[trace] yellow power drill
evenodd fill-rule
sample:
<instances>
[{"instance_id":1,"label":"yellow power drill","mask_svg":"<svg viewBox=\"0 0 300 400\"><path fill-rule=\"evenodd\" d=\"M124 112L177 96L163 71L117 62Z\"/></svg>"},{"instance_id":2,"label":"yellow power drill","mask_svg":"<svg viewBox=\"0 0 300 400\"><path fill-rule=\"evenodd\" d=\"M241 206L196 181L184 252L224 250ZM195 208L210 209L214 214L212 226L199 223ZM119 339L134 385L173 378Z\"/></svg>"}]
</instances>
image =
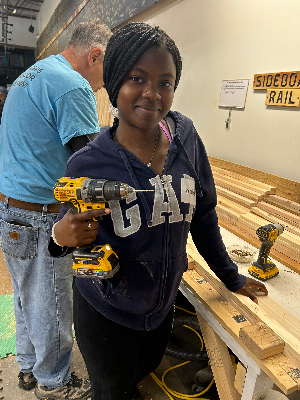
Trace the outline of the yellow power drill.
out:
<instances>
[{"instance_id":1,"label":"yellow power drill","mask_svg":"<svg viewBox=\"0 0 300 400\"><path fill-rule=\"evenodd\" d=\"M279 274L279 271L275 264L270 260L268 258L271 248L279 235L284 231L284 227L280 224L268 224L261 227L256 230L256 234L258 235L260 241L262 242L257 261L253 263L253 265L247 270L251 275L260 280L265 281Z\"/></svg>"},{"instance_id":2,"label":"yellow power drill","mask_svg":"<svg viewBox=\"0 0 300 400\"><path fill-rule=\"evenodd\" d=\"M127 184L117 181L110 181L103 179L91 179L87 177L74 178L66 177L59 178L54 187L54 195L55 199L71 209L75 213L83 212L94 209L100 209L105 208L105 203L110 200L127 198L131 193L138 191ZM92 245L80 247L73 251L73 274L80 277L106 279L111 277L119 270L119 260L117 255L111 248L110 244L100 245Z\"/></svg>"}]
</instances>

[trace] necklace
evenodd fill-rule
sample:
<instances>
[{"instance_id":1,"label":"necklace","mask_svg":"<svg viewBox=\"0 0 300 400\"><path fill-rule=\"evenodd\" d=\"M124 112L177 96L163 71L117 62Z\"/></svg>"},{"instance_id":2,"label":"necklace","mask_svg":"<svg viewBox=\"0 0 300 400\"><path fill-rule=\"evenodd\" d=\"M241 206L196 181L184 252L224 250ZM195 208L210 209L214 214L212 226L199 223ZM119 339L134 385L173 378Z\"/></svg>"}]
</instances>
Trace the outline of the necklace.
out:
<instances>
[{"instance_id":1,"label":"necklace","mask_svg":"<svg viewBox=\"0 0 300 400\"><path fill-rule=\"evenodd\" d=\"M152 162L157 146L159 137L159 133L160 131L158 126L158 131L156 140L153 152L150 160L148 164L146 165L149 167L151 167Z\"/></svg>"},{"instance_id":2,"label":"necklace","mask_svg":"<svg viewBox=\"0 0 300 400\"><path fill-rule=\"evenodd\" d=\"M155 144L153 152L150 160L149 163L145 164L149 167L151 167L153 158L157 147L159 136L160 130L158 126L158 131ZM115 135L115 131L114 130L113 136L113 140L118 144L119 144L117 140Z\"/></svg>"}]
</instances>

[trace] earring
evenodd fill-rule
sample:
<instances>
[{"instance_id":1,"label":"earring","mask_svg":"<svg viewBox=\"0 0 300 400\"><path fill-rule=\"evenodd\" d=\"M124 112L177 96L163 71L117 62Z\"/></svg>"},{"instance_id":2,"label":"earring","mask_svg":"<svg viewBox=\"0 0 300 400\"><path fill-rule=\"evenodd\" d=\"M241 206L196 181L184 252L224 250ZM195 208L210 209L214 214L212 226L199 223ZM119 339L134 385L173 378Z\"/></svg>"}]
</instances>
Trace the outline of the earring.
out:
<instances>
[{"instance_id":1,"label":"earring","mask_svg":"<svg viewBox=\"0 0 300 400\"><path fill-rule=\"evenodd\" d=\"M117 118L119 118L119 115L118 108L115 107L111 104L110 104L108 112L114 117Z\"/></svg>"}]
</instances>

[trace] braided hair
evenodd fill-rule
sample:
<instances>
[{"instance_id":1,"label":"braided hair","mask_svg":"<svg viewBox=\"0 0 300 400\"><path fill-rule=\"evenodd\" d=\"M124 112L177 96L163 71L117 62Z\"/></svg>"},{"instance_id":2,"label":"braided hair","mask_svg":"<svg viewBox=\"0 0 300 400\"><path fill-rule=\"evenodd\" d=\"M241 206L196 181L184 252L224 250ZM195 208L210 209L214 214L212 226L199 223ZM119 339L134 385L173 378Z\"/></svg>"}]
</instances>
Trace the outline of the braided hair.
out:
<instances>
[{"instance_id":1,"label":"braided hair","mask_svg":"<svg viewBox=\"0 0 300 400\"><path fill-rule=\"evenodd\" d=\"M128 72L143 54L146 51L153 46L157 46L166 49L172 55L176 68L176 76L174 90L176 90L180 79L182 67L182 60L178 49L173 40L162 30L158 27L154 28L147 24L143 23L129 23L116 31L110 39L107 46L104 60L103 75L104 84L113 107L117 107L116 101L118 96L119 91Z\"/></svg>"}]
</instances>

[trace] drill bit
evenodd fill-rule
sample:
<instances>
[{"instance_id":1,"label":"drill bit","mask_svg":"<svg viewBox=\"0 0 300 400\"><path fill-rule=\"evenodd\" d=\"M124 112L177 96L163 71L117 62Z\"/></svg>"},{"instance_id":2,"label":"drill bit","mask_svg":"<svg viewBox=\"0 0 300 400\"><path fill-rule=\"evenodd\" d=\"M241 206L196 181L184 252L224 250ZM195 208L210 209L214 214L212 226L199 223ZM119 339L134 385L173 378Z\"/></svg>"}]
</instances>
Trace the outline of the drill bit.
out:
<instances>
[{"instance_id":1,"label":"drill bit","mask_svg":"<svg viewBox=\"0 0 300 400\"><path fill-rule=\"evenodd\" d=\"M154 189L150 190L141 190L143 189L140 190L134 189L134 192L154 192Z\"/></svg>"}]
</instances>

